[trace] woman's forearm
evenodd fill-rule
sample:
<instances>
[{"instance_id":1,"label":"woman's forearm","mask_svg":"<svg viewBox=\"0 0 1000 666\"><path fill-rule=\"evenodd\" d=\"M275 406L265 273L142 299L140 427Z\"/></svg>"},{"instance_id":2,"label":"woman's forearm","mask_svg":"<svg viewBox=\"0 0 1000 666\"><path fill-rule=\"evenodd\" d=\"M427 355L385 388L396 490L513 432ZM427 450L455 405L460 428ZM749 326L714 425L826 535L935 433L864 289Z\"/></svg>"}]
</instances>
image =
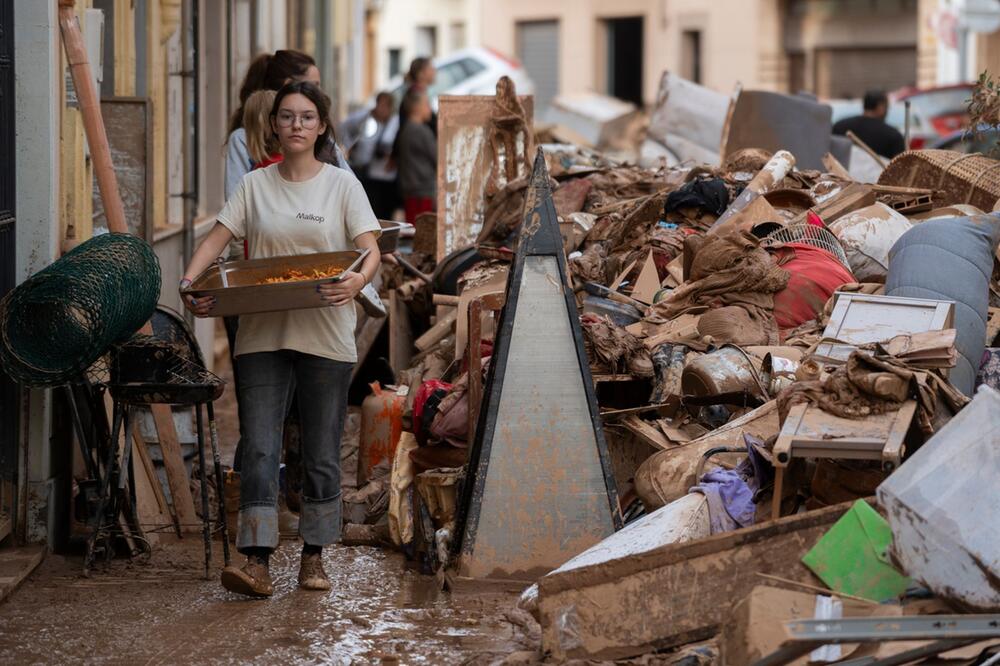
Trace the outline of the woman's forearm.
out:
<instances>
[{"instance_id":1,"label":"woman's forearm","mask_svg":"<svg viewBox=\"0 0 1000 666\"><path fill-rule=\"evenodd\" d=\"M231 231L221 223L217 222L196 250L183 276L184 280L193 280L197 277L221 256L234 237Z\"/></svg>"},{"instance_id":2,"label":"woman's forearm","mask_svg":"<svg viewBox=\"0 0 1000 666\"><path fill-rule=\"evenodd\" d=\"M366 283L370 283L374 278L378 271L381 263L381 257L375 235L371 232L366 232L355 238L355 245L361 250L369 249L370 251L358 271L365 277Z\"/></svg>"}]
</instances>

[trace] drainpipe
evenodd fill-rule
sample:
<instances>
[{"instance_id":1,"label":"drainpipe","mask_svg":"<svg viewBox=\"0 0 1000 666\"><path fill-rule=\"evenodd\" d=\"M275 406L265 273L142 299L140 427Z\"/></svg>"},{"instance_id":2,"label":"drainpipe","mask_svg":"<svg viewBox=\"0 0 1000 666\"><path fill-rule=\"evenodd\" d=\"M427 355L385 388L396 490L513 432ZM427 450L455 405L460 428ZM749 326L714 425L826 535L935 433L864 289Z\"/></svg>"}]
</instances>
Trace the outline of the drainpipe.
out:
<instances>
[{"instance_id":1,"label":"drainpipe","mask_svg":"<svg viewBox=\"0 0 1000 666\"><path fill-rule=\"evenodd\" d=\"M200 166L200 6L201 0L188 0L190 31L185 33L185 40L188 44L185 50L186 71L181 72L185 79L184 95L185 99L185 114L192 129L184 133L187 180L184 195L184 207L183 262L186 267L193 255L195 236L195 221L198 214ZM193 323L193 316L185 309L185 315L190 323Z\"/></svg>"}]
</instances>

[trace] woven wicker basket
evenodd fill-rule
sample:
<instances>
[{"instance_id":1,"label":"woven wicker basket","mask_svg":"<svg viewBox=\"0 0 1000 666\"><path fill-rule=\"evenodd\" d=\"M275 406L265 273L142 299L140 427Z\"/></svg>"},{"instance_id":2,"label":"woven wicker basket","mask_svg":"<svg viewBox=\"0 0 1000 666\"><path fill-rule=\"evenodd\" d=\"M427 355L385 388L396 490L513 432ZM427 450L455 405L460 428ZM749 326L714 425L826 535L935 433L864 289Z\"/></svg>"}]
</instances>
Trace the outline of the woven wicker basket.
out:
<instances>
[{"instance_id":1,"label":"woven wicker basket","mask_svg":"<svg viewBox=\"0 0 1000 666\"><path fill-rule=\"evenodd\" d=\"M968 154L944 150L921 150L904 152L892 160L880 176L878 184L885 185L933 189L933 206L940 207L961 204L970 204L989 212L1000 197L1000 161L990 158L978 153Z\"/></svg>"}]
</instances>

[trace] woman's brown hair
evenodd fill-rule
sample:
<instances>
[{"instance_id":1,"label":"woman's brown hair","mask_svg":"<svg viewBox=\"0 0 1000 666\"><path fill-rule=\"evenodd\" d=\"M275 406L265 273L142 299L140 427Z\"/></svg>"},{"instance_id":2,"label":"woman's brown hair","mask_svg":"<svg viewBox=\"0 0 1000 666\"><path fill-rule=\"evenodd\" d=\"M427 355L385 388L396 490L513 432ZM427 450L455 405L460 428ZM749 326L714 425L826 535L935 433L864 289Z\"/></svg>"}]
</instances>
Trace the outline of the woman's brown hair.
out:
<instances>
[{"instance_id":1,"label":"woman's brown hair","mask_svg":"<svg viewBox=\"0 0 1000 666\"><path fill-rule=\"evenodd\" d=\"M261 54L252 61L248 69L239 93L240 106L232 115L229 125L229 134L243 126L243 115L246 102L250 95L259 90L279 90L288 81L304 75L310 67L316 66L315 60L308 54L293 50L279 50L272 54Z\"/></svg>"},{"instance_id":2,"label":"woman's brown hair","mask_svg":"<svg viewBox=\"0 0 1000 666\"><path fill-rule=\"evenodd\" d=\"M417 57L412 60L408 71L404 78L404 82L411 85L415 83L421 71L432 63L431 57Z\"/></svg>"},{"instance_id":3,"label":"woman's brown hair","mask_svg":"<svg viewBox=\"0 0 1000 666\"><path fill-rule=\"evenodd\" d=\"M319 119L325 126L324 132L320 133L314 145L314 155L317 159L321 159L328 145L335 140L332 125L329 119L331 102L328 96L316 85L307 81L300 81L286 84L277 92L270 114L272 120L276 117L284 98L292 94L301 94L311 101L316 108Z\"/></svg>"}]
</instances>

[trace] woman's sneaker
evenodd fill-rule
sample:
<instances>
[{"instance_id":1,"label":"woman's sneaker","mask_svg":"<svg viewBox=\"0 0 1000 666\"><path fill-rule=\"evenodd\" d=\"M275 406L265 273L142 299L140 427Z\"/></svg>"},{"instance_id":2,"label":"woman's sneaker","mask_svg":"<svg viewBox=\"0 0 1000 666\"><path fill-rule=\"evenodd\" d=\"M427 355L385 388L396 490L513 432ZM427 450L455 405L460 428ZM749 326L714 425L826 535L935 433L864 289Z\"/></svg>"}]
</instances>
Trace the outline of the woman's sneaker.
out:
<instances>
[{"instance_id":1,"label":"woman's sneaker","mask_svg":"<svg viewBox=\"0 0 1000 666\"><path fill-rule=\"evenodd\" d=\"M320 591L327 591L331 589L331 584L323 567L322 558L322 553L309 554L303 553L302 555L298 579L299 585L302 589Z\"/></svg>"},{"instance_id":2,"label":"woman's sneaker","mask_svg":"<svg viewBox=\"0 0 1000 666\"><path fill-rule=\"evenodd\" d=\"M267 565L259 558L250 555L242 568L231 566L224 568L221 574L221 582L224 588L232 592L256 598L266 598L273 595L273 586Z\"/></svg>"}]
</instances>

